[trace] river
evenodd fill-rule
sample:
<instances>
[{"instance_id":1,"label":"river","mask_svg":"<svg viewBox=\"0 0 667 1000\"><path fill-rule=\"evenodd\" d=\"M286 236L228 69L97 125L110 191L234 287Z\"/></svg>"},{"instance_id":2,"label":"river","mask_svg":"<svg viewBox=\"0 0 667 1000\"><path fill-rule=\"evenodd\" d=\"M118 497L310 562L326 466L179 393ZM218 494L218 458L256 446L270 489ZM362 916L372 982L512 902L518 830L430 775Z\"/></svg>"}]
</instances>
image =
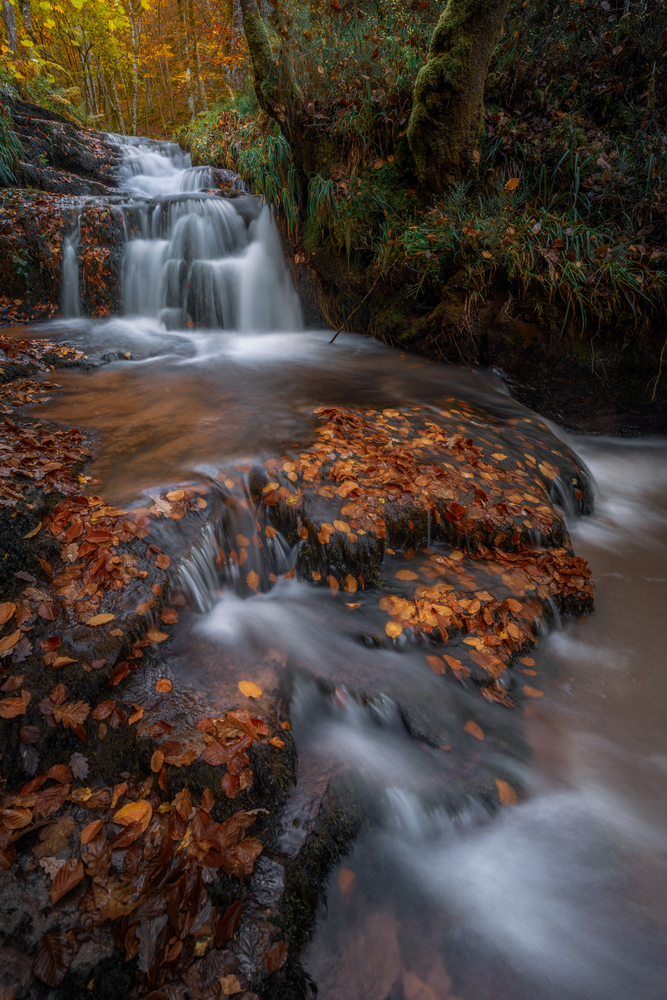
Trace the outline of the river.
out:
<instances>
[{"instance_id":1,"label":"river","mask_svg":"<svg viewBox=\"0 0 667 1000\"><path fill-rule=\"evenodd\" d=\"M249 662L275 649L300 668L293 689L292 717L303 774L352 771L371 818L350 855L334 870L304 962L323 1000L661 1000L667 980L667 748L664 721L667 692L663 630L667 591L667 449L664 441L580 438L570 442L595 481L596 513L567 521L575 550L589 561L597 584L595 613L578 619L555 617L535 653L537 681L546 694L513 719L517 739L474 765L507 773L525 793L515 807L493 810L473 792L451 796L460 760L414 738L403 723L405 710L447 734L472 694L423 671L421 654L409 648L374 649L358 640L375 612L362 594L352 627L337 594L291 579L255 596L190 570L191 611L183 617L172 666L182 682L216 695L216 674L231 657ZM133 504L182 481L213 480L222 469L287 453L311 439L314 406L436 407L455 396L488 414L501 441L509 420L528 413L493 375L434 364L389 350L362 336L343 334L330 346L330 331L305 330L270 211L241 190L232 200L211 193L211 175L171 144L127 141L120 203L128 240L123 265L124 314L104 320L80 319L76 293L78 277L69 252L63 299L68 317L33 331L72 343L102 365L89 371L59 372L59 388L39 413L96 433L95 488L116 503ZM334 702L312 678L325 678L339 689ZM347 696L347 690L373 690L366 702ZM506 708L480 707L492 723Z\"/></svg>"}]
</instances>

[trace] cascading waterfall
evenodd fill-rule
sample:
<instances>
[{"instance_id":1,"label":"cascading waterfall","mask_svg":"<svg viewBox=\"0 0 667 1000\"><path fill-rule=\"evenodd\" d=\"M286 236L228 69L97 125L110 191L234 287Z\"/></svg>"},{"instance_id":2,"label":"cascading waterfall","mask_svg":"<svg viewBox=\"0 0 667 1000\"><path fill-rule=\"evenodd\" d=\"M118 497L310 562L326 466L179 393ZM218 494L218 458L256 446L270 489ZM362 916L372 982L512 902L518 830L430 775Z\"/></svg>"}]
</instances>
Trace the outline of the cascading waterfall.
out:
<instances>
[{"instance_id":1,"label":"cascading waterfall","mask_svg":"<svg viewBox=\"0 0 667 1000\"><path fill-rule=\"evenodd\" d=\"M234 329L245 333L299 329L301 325L299 302L284 264L280 241L269 208L244 192L242 180L230 171L206 167L191 167L190 156L173 143L112 137L122 146L124 161L121 170L121 187L132 199L126 210L131 220L123 264L123 297L125 314L158 317L168 329L199 328ZM221 183L225 189L226 198L218 188Z\"/></svg>"},{"instance_id":2,"label":"cascading waterfall","mask_svg":"<svg viewBox=\"0 0 667 1000\"><path fill-rule=\"evenodd\" d=\"M78 249L80 234L80 222L82 207L72 210L70 235L63 242L62 260L61 313L66 318L76 318L80 316L80 300L79 277Z\"/></svg>"}]
</instances>

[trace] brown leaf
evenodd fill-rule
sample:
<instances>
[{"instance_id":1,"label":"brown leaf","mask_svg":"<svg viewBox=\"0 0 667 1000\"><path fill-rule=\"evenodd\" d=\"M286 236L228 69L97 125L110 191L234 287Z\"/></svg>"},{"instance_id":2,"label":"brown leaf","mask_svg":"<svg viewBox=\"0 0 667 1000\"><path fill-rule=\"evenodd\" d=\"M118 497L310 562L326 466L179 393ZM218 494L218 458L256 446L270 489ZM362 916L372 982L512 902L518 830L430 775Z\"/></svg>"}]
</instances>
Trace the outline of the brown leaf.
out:
<instances>
[{"instance_id":1,"label":"brown leaf","mask_svg":"<svg viewBox=\"0 0 667 1000\"><path fill-rule=\"evenodd\" d=\"M167 693L171 691L173 686L172 681L167 678L160 678L155 685L155 690L160 693Z\"/></svg>"},{"instance_id":2,"label":"brown leaf","mask_svg":"<svg viewBox=\"0 0 667 1000\"><path fill-rule=\"evenodd\" d=\"M164 553L160 553L160 554L156 556L155 563L156 567L165 570L170 566L171 562L170 558Z\"/></svg>"},{"instance_id":3,"label":"brown leaf","mask_svg":"<svg viewBox=\"0 0 667 1000\"><path fill-rule=\"evenodd\" d=\"M55 989L61 984L71 965L75 952L74 936L71 932L67 934L47 934L42 937L37 946L33 960L33 972L38 979Z\"/></svg>"},{"instance_id":4,"label":"brown leaf","mask_svg":"<svg viewBox=\"0 0 667 1000\"><path fill-rule=\"evenodd\" d=\"M62 764L56 764L51 767L47 773L47 777L53 779L62 784L71 783L73 779L73 776L70 768Z\"/></svg>"},{"instance_id":5,"label":"brown leaf","mask_svg":"<svg viewBox=\"0 0 667 1000\"><path fill-rule=\"evenodd\" d=\"M36 536L42 528L42 522L40 521L33 529L23 536L23 539L29 539Z\"/></svg>"},{"instance_id":6,"label":"brown leaf","mask_svg":"<svg viewBox=\"0 0 667 1000\"><path fill-rule=\"evenodd\" d=\"M103 819L98 819L92 821L85 826L81 832L80 838L80 842L83 847L95 838L102 828L103 824Z\"/></svg>"},{"instance_id":7,"label":"brown leaf","mask_svg":"<svg viewBox=\"0 0 667 1000\"><path fill-rule=\"evenodd\" d=\"M280 739L280 738L276 736L268 740L267 743L274 747L279 749L283 749L285 745L284 741Z\"/></svg>"},{"instance_id":8,"label":"brown leaf","mask_svg":"<svg viewBox=\"0 0 667 1000\"><path fill-rule=\"evenodd\" d=\"M27 826L32 822L33 816L32 810L24 806L16 806L0 810L0 823L8 830L17 830Z\"/></svg>"},{"instance_id":9,"label":"brown leaf","mask_svg":"<svg viewBox=\"0 0 667 1000\"><path fill-rule=\"evenodd\" d=\"M163 608L160 613L160 618L163 623L168 624L172 624L177 623L178 619L178 614L176 610L172 608Z\"/></svg>"},{"instance_id":10,"label":"brown leaf","mask_svg":"<svg viewBox=\"0 0 667 1000\"><path fill-rule=\"evenodd\" d=\"M224 795L231 799L234 799L238 793L240 785L239 778L233 775L226 773L221 780L221 788Z\"/></svg>"},{"instance_id":11,"label":"brown leaf","mask_svg":"<svg viewBox=\"0 0 667 1000\"><path fill-rule=\"evenodd\" d=\"M532 687L528 685L523 685L523 692L526 697L537 698L543 697L544 693L542 690Z\"/></svg>"},{"instance_id":12,"label":"brown leaf","mask_svg":"<svg viewBox=\"0 0 667 1000\"><path fill-rule=\"evenodd\" d=\"M267 950L265 957L265 965L267 973L271 974L277 972L284 965L287 958L288 950L286 942L280 941Z\"/></svg>"},{"instance_id":13,"label":"brown leaf","mask_svg":"<svg viewBox=\"0 0 667 1000\"><path fill-rule=\"evenodd\" d=\"M160 771L164 762L164 754L160 750L156 750L153 754L151 758L150 766L152 772L157 773Z\"/></svg>"},{"instance_id":14,"label":"brown leaf","mask_svg":"<svg viewBox=\"0 0 667 1000\"><path fill-rule=\"evenodd\" d=\"M433 671L437 674L444 674L446 669L443 661L440 656L432 655L427 655L426 659L430 666Z\"/></svg>"},{"instance_id":15,"label":"brown leaf","mask_svg":"<svg viewBox=\"0 0 667 1000\"><path fill-rule=\"evenodd\" d=\"M90 707L86 702L74 702L55 707L53 712L54 718L62 723L65 729L71 728L76 731L76 727L81 725L89 715Z\"/></svg>"},{"instance_id":16,"label":"brown leaf","mask_svg":"<svg viewBox=\"0 0 667 1000\"><path fill-rule=\"evenodd\" d=\"M220 988L223 996L232 996L243 992L243 990L236 975L230 974L220 978Z\"/></svg>"},{"instance_id":17,"label":"brown leaf","mask_svg":"<svg viewBox=\"0 0 667 1000\"><path fill-rule=\"evenodd\" d=\"M263 850L263 846L260 841L255 838L246 838L239 843L229 847L226 853L226 858L223 865L224 869L228 874L232 874L239 878L252 873L255 860Z\"/></svg>"},{"instance_id":18,"label":"brown leaf","mask_svg":"<svg viewBox=\"0 0 667 1000\"><path fill-rule=\"evenodd\" d=\"M520 183L520 177L512 177L506 182L505 186L505 190L509 192L516 190Z\"/></svg>"},{"instance_id":19,"label":"brown leaf","mask_svg":"<svg viewBox=\"0 0 667 1000\"><path fill-rule=\"evenodd\" d=\"M26 710L26 705L22 698L19 697L0 699L0 718L10 719L22 714L25 714Z\"/></svg>"},{"instance_id":20,"label":"brown leaf","mask_svg":"<svg viewBox=\"0 0 667 1000\"><path fill-rule=\"evenodd\" d=\"M31 848L33 854L37 860L58 854L62 850L68 847L71 835L76 826L75 820L69 815L55 820L47 826L42 828L39 834L40 842Z\"/></svg>"},{"instance_id":21,"label":"brown leaf","mask_svg":"<svg viewBox=\"0 0 667 1000\"><path fill-rule=\"evenodd\" d=\"M147 630L146 635L150 642L154 644L158 644L164 641L169 638L169 635L158 630L153 628Z\"/></svg>"},{"instance_id":22,"label":"brown leaf","mask_svg":"<svg viewBox=\"0 0 667 1000\"><path fill-rule=\"evenodd\" d=\"M9 621L16 611L16 604L9 602L0 603L0 625L4 625L8 621Z\"/></svg>"},{"instance_id":23,"label":"brown leaf","mask_svg":"<svg viewBox=\"0 0 667 1000\"><path fill-rule=\"evenodd\" d=\"M99 721L108 718L113 711L116 705L115 700L111 699L97 705L92 714L92 718Z\"/></svg>"},{"instance_id":24,"label":"brown leaf","mask_svg":"<svg viewBox=\"0 0 667 1000\"><path fill-rule=\"evenodd\" d=\"M44 601L39 604L37 611L39 616L48 621L55 621L57 618L59 613L57 605L53 602L49 601Z\"/></svg>"},{"instance_id":25,"label":"brown leaf","mask_svg":"<svg viewBox=\"0 0 667 1000\"><path fill-rule=\"evenodd\" d=\"M70 891L84 879L84 870L83 863L80 859L77 865L71 870L68 865L63 865L59 870L52 882L50 892L51 905L55 905L64 895Z\"/></svg>"}]
</instances>

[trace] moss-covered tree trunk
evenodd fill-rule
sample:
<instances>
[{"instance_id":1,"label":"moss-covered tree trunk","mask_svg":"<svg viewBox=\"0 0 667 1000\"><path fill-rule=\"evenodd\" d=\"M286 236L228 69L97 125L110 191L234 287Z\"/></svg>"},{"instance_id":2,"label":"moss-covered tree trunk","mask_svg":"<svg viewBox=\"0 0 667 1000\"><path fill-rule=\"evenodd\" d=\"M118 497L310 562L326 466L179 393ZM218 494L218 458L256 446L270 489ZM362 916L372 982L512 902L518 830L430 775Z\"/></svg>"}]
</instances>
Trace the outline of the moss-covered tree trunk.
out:
<instances>
[{"instance_id":1,"label":"moss-covered tree trunk","mask_svg":"<svg viewBox=\"0 0 667 1000\"><path fill-rule=\"evenodd\" d=\"M413 107L408 129L408 137L421 182L431 190L438 191L463 178L474 165L473 152L477 149L482 123L482 107L484 86L491 57L500 37L509 0L449 0L432 35L427 64L422 67L415 82Z\"/></svg>"}]
</instances>

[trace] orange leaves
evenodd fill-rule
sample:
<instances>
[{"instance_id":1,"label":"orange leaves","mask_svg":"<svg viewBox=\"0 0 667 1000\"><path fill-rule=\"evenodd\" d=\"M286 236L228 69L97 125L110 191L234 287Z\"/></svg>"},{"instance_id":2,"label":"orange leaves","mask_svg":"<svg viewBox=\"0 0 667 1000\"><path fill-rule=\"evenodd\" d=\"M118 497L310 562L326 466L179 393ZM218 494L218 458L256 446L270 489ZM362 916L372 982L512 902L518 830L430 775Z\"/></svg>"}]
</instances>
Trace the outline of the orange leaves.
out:
<instances>
[{"instance_id":1,"label":"orange leaves","mask_svg":"<svg viewBox=\"0 0 667 1000\"><path fill-rule=\"evenodd\" d=\"M471 735L476 739L482 741L484 740L484 735L483 731L480 726L476 723L470 719L465 725L463 729Z\"/></svg>"},{"instance_id":2,"label":"orange leaves","mask_svg":"<svg viewBox=\"0 0 667 1000\"><path fill-rule=\"evenodd\" d=\"M0 640L0 657L11 651L21 638L22 634L21 630L17 630Z\"/></svg>"},{"instance_id":3,"label":"orange leaves","mask_svg":"<svg viewBox=\"0 0 667 1000\"><path fill-rule=\"evenodd\" d=\"M400 570L395 574L395 578L402 581L413 581L419 578L417 574L409 570Z\"/></svg>"},{"instance_id":4,"label":"orange leaves","mask_svg":"<svg viewBox=\"0 0 667 1000\"><path fill-rule=\"evenodd\" d=\"M268 744L278 749L283 749L285 745L284 741L277 737L273 737L267 741Z\"/></svg>"},{"instance_id":5,"label":"orange leaves","mask_svg":"<svg viewBox=\"0 0 667 1000\"><path fill-rule=\"evenodd\" d=\"M155 562L155 566L165 571L171 564L171 560L165 553L161 553L156 556Z\"/></svg>"},{"instance_id":6,"label":"orange leaves","mask_svg":"<svg viewBox=\"0 0 667 1000\"><path fill-rule=\"evenodd\" d=\"M509 783L502 779L496 778L495 782L498 792L499 801L504 805L509 806L517 805L517 796L515 791Z\"/></svg>"},{"instance_id":7,"label":"orange leaves","mask_svg":"<svg viewBox=\"0 0 667 1000\"><path fill-rule=\"evenodd\" d=\"M403 631L403 626L399 622L393 621L389 621L385 626L385 630L386 634L392 638L397 638Z\"/></svg>"},{"instance_id":8,"label":"orange leaves","mask_svg":"<svg viewBox=\"0 0 667 1000\"><path fill-rule=\"evenodd\" d=\"M156 692L161 693L167 693L171 692L173 686L171 680L167 678L161 678L155 683L155 688Z\"/></svg>"},{"instance_id":9,"label":"orange leaves","mask_svg":"<svg viewBox=\"0 0 667 1000\"><path fill-rule=\"evenodd\" d=\"M16 605L11 602L0 603L0 626L9 621L16 611Z\"/></svg>"},{"instance_id":10,"label":"orange leaves","mask_svg":"<svg viewBox=\"0 0 667 1000\"><path fill-rule=\"evenodd\" d=\"M443 661L440 656L432 655L427 655L426 658L432 671L437 674L444 674L446 669Z\"/></svg>"},{"instance_id":11,"label":"orange leaves","mask_svg":"<svg viewBox=\"0 0 667 1000\"><path fill-rule=\"evenodd\" d=\"M159 773L164 763L164 754L161 750L156 750L153 754L151 758L150 766L152 773Z\"/></svg>"},{"instance_id":12,"label":"orange leaves","mask_svg":"<svg viewBox=\"0 0 667 1000\"><path fill-rule=\"evenodd\" d=\"M244 696L255 699L262 696L262 689L252 682L248 681L240 681L238 685L239 689Z\"/></svg>"},{"instance_id":13,"label":"orange leaves","mask_svg":"<svg viewBox=\"0 0 667 1000\"><path fill-rule=\"evenodd\" d=\"M168 639L169 635L158 630L159 629L151 628L146 631L146 637L150 642L152 644L158 644Z\"/></svg>"},{"instance_id":14,"label":"orange leaves","mask_svg":"<svg viewBox=\"0 0 667 1000\"><path fill-rule=\"evenodd\" d=\"M85 625L97 627L108 623L115 619L115 615L110 613L102 613L92 617L85 622Z\"/></svg>"},{"instance_id":15,"label":"orange leaves","mask_svg":"<svg viewBox=\"0 0 667 1000\"><path fill-rule=\"evenodd\" d=\"M13 718L26 712L26 704L22 698L18 697L8 698L0 700L0 718L9 719Z\"/></svg>"},{"instance_id":16,"label":"orange leaves","mask_svg":"<svg viewBox=\"0 0 667 1000\"><path fill-rule=\"evenodd\" d=\"M260 578L258 574L254 571L250 571L246 577L246 583L249 588L254 591L257 591L260 583Z\"/></svg>"},{"instance_id":17,"label":"orange leaves","mask_svg":"<svg viewBox=\"0 0 667 1000\"><path fill-rule=\"evenodd\" d=\"M85 846L95 838L102 828L103 824L103 819L98 819L92 821L85 826L81 832L80 839L81 846Z\"/></svg>"},{"instance_id":18,"label":"orange leaves","mask_svg":"<svg viewBox=\"0 0 667 1000\"><path fill-rule=\"evenodd\" d=\"M86 703L79 701L54 707L53 714L56 721L62 723L65 729L71 728L75 729L85 721L90 711L90 706Z\"/></svg>"},{"instance_id":19,"label":"orange leaves","mask_svg":"<svg viewBox=\"0 0 667 1000\"><path fill-rule=\"evenodd\" d=\"M505 184L505 191L512 192L516 190L520 183L520 177L511 177Z\"/></svg>"},{"instance_id":20,"label":"orange leaves","mask_svg":"<svg viewBox=\"0 0 667 1000\"><path fill-rule=\"evenodd\" d=\"M131 839L126 838L123 842L123 846L127 846L139 837L146 829L152 816L152 806L145 800L141 799L137 801L128 803L116 812L113 818L114 823L125 827Z\"/></svg>"},{"instance_id":21,"label":"orange leaves","mask_svg":"<svg viewBox=\"0 0 667 1000\"><path fill-rule=\"evenodd\" d=\"M528 685L523 685L523 692L526 697L534 698L538 698L543 697L544 693L542 690L533 687Z\"/></svg>"}]
</instances>

